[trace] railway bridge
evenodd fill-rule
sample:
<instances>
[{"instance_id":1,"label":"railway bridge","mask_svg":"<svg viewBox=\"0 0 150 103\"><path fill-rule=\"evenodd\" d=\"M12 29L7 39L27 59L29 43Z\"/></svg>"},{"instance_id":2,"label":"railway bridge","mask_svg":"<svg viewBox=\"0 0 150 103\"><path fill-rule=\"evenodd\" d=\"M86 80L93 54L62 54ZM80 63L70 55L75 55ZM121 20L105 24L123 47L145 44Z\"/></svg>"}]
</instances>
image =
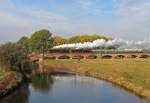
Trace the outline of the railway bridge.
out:
<instances>
[{"instance_id":1,"label":"railway bridge","mask_svg":"<svg viewBox=\"0 0 150 103\"><path fill-rule=\"evenodd\" d=\"M53 52L45 54L44 53L44 57L41 53L41 55L30 55L31 62L32 61L42 61L44 59L131 59L146 58L144 59L150 58L150 52L103 52L99 53L95 52Z\"/></svg>"},{"instance_id":2,"label":"railway bridge","mask_svg":"<svg viewBox=\"0 0 150 103\"><path fill-rule=\"evenodd\" d=\"M113 53L102 53L86 52L77 52L75 53L51 53L45 54L45 58L50 59L117 59L132 58L150 58L150 52L144 52L146 53L142 52L138 53L134 52L126 53L125 52L119 53L114 52L116 53L111 52Z\"/></svg>"}]
</instances>

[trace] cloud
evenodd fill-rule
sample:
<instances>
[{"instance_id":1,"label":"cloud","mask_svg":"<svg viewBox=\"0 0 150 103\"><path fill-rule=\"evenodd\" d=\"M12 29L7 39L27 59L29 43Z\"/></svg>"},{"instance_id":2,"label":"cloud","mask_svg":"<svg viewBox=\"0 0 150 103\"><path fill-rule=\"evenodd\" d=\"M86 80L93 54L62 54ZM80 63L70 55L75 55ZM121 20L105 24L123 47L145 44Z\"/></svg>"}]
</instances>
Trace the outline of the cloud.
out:
<instances>
[{"instance_id":1,"label":"cloud","mask_svg":"<svg viewBox=\"0 0 150 103\"><path fill-rule=\"evenodd\" d=\"M10 1L12 0L0 0L0 8L3 9L1 8L5 9L3 8L8 9L8 8L11 9L15 7L15 4L12 2Z\"/></svg>"},{"instance_id":2,"label":"cloud","mask_svg":"<svg viewBox=\"0 0 150 103\"><path fill-rule=\"evenodd\" d=\"M0 0L0 42L2 42L8 40L15 40L24 34L29 35L34 31L39 29L42 28L46 28L48 29L55 34L57 34L65 36L70 36L74 34L90 34L97 33L106 34L106 36L115 37L119 37L129 39L141 39L145 38L149 36L150 30L149 28L150 24L149 25L150 19L150 1L148 0L113 0L110 2L111 0L106 1L104 0L81 0L76 1L74 5L75 7L71 8L65 4L65 7L63 4L59 4L59 8L61 12L59 12L59 10L52 9L47 9L43 7L35 7L31 5L26 5L21 2L17 3L15 3L11 0ZM111 8L111 6L103 5L105 1L106 4L113 5Z\"/></svg>"},{"instance_id":3,"label":"cloud","mask_svg":"<svg viewBox=\"0 0 150 103\"><path fill-rule=\"evenodd\" d=\"M86 9L90 7L92 4L93 3L92 0L79 0L80 5L81 7Z\"/></svg>"},{"instance_id":4,"label":"cloud","mask_svg":"<svg viewBox=\"0 0 150 103\"><path fill-rule=\"evenodd\" d=\"M68 18L65 17L61 15L59 15L55 13L44 10L38 8L34 8L25 6L22 6L21 8L14 5L13 8L6 7L4 7L8 9L6 10L0 10L0 42L4 42L8 40L13 40L13 41L20 37L20 36L25 35L29 35L34 31L38 29L46 28L50 30L52 31L50 32L62 32L66 31L67 32L71 32L73 28ZM12 2L8 0L7 3L6 1L2 2L2 1L0 2L5 4L5 3L13 4Z\"/></svg>"},{"instance_id":5,"label":"cloud","mask_svg":"<svg viewBox=\"0 0 150 103\"><path fill-rule=\"evenodd\" d=\"M114 1L118 1L117 5L116 8L117 6L117 11L118 15L123 16L129 18L133 19L131 20L142 21L142 22L145 21L150 20L150 9L149 11L150 7L150 1L146 0L125 0L127 1L123 0L121 1L123 2L119 2L120 1L122 0L116 0Z\"/></svg>"},{"instance_id":6,"label":"cloud","mask_svg":"<svg viewBox=\"0 0 150 103\"><path fill-rule=\"evenodd\" d=\"M89 15L98 16L102 14L103 13L102 8L100 3L99 6L94 6L97 5L99 2L99 0L78 0L78 4L81 12L82 10L83 13L87 13Z\"/></svg>"},{"instance_id":7,"label":"cloud","mask_svg":"<svg viewBox=\"0 0 150 103\"><path fill-rule=\"evenodd\" d=\"M148 27L149 27L150 15L150 1L148 0L113 0L114 6L114 14L118 19L115 21L114 26L116 27L114 31L119 34L123 37L127 38L128 39L142 39L149 35L150 31Z\"/></svg>"},{"instance_id":8,"label":"cloud","mask_svg":"<svg viewBox=\"0 0 150 103\"><path fill-rule=\"evenodd\" d=\"M27 33L27 31L31 30L32 26L32 22L31 24L30 21L25 20L19 17L7 14L8 13L2 13L1 11L0 16L0 24L1 22L0 27L0 42L4 42L8 40L16 40L16 38L17 38L24 34L25 36L26 34L24 33Z\"/></svg>"},{"instance_id":9,"label":"cloud","mask_svg":"<svg viewBox=\"0 0 150 103\"><path fill-rule=\"evenodd\" d=\"M38 8L29 7L24 5L20 5L20 6L13 5L13 8L7 8L8 11L1 11L0 16L0 23L1 21L0 28L1 29L0 34L1 42L6 41L9 39L13 40L14 41L23 35L29 35L34 31L41 28L46 28L50 30L52 32L56 34L63 34L66 36L70 36L70 34L84 33L84 34L88 32L90 33L94 33L95 30L92 28L94 24L89 25L85 23L86 24L80 24L73 22L70 18L57 13L51 11L45 10ZM9 1L10 5L14 3ZM4 3L8 3L8 0L7 2ZM12 36L11 37L11 38L8 37ZM3 35L4 34L6 35Z\"/></svg>"}]
</instances>

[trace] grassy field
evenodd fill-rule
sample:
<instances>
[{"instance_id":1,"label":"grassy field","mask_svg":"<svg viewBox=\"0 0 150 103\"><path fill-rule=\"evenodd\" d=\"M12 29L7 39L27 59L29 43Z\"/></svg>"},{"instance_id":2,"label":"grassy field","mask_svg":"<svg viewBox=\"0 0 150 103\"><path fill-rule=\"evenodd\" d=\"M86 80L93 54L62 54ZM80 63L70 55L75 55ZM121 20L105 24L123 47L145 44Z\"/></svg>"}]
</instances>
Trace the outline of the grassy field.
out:
<instances>
[{"instance_id":1,"label":"grassy field","mask_svg":"<svg viewBox=\"0 0 150 103\"><path fill-rule=\"evenodd\" d=\"M52 68L57 68L64 69L84 74L98 78L104 79L112 82L119 85L129 89L129 90L133 91L142 96L145 96L150 98L150 59L123 59L125 60L118 59L106 60L96 59L94 60L88 59L77 61L79 60L72 60L68 59L70 60L46 60L42 63L47 67Z\"/></svg>"}]
</instances>

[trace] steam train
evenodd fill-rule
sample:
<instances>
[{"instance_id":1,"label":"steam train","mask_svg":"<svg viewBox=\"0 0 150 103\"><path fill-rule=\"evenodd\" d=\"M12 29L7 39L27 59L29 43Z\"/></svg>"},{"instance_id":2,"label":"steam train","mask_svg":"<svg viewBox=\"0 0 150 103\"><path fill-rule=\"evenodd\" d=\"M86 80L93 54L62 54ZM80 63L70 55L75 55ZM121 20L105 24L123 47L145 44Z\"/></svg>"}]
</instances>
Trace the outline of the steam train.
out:
<instances>
[{"instance_id":1,"label":"steam train","mask_svg":"<svg viewBox=\"0 0 150 103\"><path fill-rule=\"evenodd\" d=\"M105 54L109 53L113 54L114 52L114 54L119 53L150 53L150 51L149 50L135 49L92 49L94 50L86 49L53 49L49 51L51 52L49 53L101 53Z\"/></svg>"}]
</instances>

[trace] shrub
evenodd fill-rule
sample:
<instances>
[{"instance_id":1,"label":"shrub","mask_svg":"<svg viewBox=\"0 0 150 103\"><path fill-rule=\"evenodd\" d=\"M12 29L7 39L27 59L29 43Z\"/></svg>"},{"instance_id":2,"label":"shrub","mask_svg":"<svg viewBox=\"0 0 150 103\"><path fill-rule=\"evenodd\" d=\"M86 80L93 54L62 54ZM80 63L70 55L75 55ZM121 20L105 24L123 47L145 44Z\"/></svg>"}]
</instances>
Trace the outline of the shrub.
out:
<instances>
[{"instance_id":1,"label":"shrub","mask_svg":"<svg viewBox=\"0 0 150 103\"><path fill-rule=\"evenodd\" d=\"M30 58L29 58L27 53L24 48L19 45L15 43L6 43L0 46L0 64L5 64L3 65L9 66L7 67L11 69L11 70L20 72L23 76L23 78L27 78L26 75L27 73L31 72L32 67L32 63L30 62Z\"/></svg>"},{"instance_id":2,"label":"shrub","mask_svg":"<svg viewBox=\"0 0 150 103\"><path fill-rule=\"evenodd\" d=\"M7 93L13 88L18 86L18 82L19 84L22 80L22 78L20 74L21 73L11 71L9 72L7 72L4 76L0 78L0 97Z\"/></svg>"}]
</instances>

